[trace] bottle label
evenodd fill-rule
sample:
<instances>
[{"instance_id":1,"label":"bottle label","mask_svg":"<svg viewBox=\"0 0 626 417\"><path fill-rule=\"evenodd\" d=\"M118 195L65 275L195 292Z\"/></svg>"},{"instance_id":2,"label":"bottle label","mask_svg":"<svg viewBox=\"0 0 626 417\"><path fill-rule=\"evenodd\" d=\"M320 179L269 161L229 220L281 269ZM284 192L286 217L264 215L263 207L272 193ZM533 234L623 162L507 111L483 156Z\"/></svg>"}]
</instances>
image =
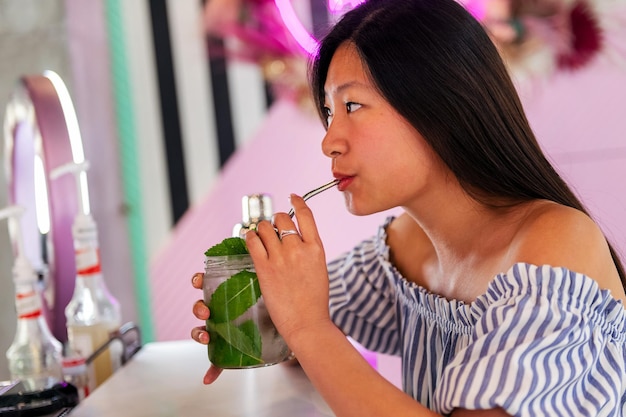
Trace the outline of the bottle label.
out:
<instances>
[{"instance_id":1,"label":"bottle label","mask_svg":"<svg viewBox=\"0 0 626 417\"><path fill-rule=\"evenodd\" d=\"M95 351L93 340L89 333L85 333L85 330L90 330L89 325L84 328L71 326L67 328L68 332L68 340L72 350L82 356L86 358ZM95 370L93 364L88 367L86 372L87 376L87 391L85 395L96 388Z\"/></svg>"},{"instance_id":2,"label":"bottle label","mask_svg":"<svg viewBox=\"0 0 626 417\"><path fill-rule=\"evenodd\" d=\"M100 258L99 254L99 250L95 248L87 248L83 249L77 249L75 252L76 266L76 270L78 275L89 275L101 272Z\"/></svg>"},{"instance_id":3,"label":"bottle label","mask_svg":"<svg viewBox=\"0 0 626 417\"><path fill-rule=\"evenodd\" d=\"M42 313L42 306L41 301L37 292L33 290L28 292L18 293L16 295L16 308L18 319L29 319L38 318Z\"/></svg>"},{"instance_id":4,"label":"bottle label","mask_svg":"<svg viewBox=\"0 0 626 417\"><path fill-rule=\"evenodd\" d=\"M82 356L87 357L94 352L95 348L92 338L89 332L92 328L89 326L83 326L85 327L77 326L68 327L68 338L72 349Z\"/></svg>"},{"instance_id":5,"label":"bottle label","mask_svg":"<svg viewBox=\"0 0 626 417\"><path fill-rule=\"evenodd\" d=\"M95 325L83 326L75 326L71 325L67 327L69 343L74 352L87 358L97 349L108 341L109 333L103 323L93 324ZM91 391L97 387L112 374L112 368L110 354L108 349L94 358L92 363L88 366L89 382L89 386Z\"/></svg>"}]
</instances>

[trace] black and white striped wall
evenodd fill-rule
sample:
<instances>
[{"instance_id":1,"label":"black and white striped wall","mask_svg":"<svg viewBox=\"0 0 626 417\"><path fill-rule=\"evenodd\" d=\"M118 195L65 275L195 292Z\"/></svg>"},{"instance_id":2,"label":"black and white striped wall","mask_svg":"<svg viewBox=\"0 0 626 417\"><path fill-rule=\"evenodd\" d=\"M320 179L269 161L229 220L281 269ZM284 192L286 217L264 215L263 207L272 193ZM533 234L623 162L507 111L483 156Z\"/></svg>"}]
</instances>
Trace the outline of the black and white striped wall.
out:
<instances>
[{"instance_id":1,"label":"black and white striped wall","mask_svg":"<svg viewBox=\"0 0 626 417\"><path fill-rule=\"evenodd\" d=\"M209 191L221 167L238 147L243 146L259 126L272 103L273 98L258 66L252 63L225 58L219 53L221 40L209 40L205 34L202 17L204 0L150 0L120 2L125 27L127 56L131 82L138 150L140 154L140 176L143 182L145 237L148 252L153 254L166 239L172 228L189 207ZM323 27L329 20L324 0L296 0L301 2L297 8L311 27Z\"/></svg>"}]
</instances>

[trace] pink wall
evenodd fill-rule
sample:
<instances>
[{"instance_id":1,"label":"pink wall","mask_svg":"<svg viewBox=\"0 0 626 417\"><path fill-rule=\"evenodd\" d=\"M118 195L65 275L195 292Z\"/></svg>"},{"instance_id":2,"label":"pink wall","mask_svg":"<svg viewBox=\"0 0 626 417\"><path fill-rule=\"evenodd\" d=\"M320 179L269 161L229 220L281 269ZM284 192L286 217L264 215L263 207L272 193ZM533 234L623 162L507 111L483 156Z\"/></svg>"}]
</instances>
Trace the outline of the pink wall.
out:
<instances>
[{"instance_id":1,"label":"pink wall","mask_svg":"<svg viewBox=\"0 0 626 417\"><path fill-rule=\"evenodd\" d=\"M626 262L626 187L623 182L626 177L626 55L621 66L604 60L599 60L589 67L578 72L561 74L542 88L524 98L528 116L540 142L567 181L572 185L597 221L601 224L609 238L622 255L622 259Z\"/></svg>"},{"instance_id":2,"label":"pink wall","mask_svg":"<svg viewBox=\"0 0 626 417\"><path fill-rule=\"evenodd\" d=\"M288 210L287 196L292 192L303 193L330 180L329 163L319 150L323 131L317 119L284 101L274 106L260 130L247 147L232 158L215 187L209 191L205 200L188 212L175 231L170 243L154 260L150 269L153 292L156 335L158 340L184 339L189 337L190 328L199 324L191 315L191 304L202 295L191 288L189 281L193 272L203 270L203 252L208 246L231 234L232 225L240 220L240 200L242 195L257 192L267 192L273 195L276 210ZM626 188L623 184L626 177L626 69L601 60L585 69L573 74L560 74L549 81L525 91L523 99L529 118L541 144L563 174L581 196L620 252L626 255ZM311 200L328 258L333 257L374 232L386 213L359 219L346 213L340 193L332 190ZM378 356L378 369L394 383L399 384L399 362L396 357Z\"/></svg>"},{"instance_id":3,"label":"pink wall","mask_svg":"<svg viewBox=\"0 0 626 417\"><path fill-rule=\"evenodd\" d=\"M156 336L157 340L188 339L191 327L199 325L190 312L191 304L202 295L191 287L190 278L194 272L203 271L204 250L231 234L233 225L241 220L241 199L243 195L262 192L271 194L274 198L274 211L285 211L289 210L288 197L291 192L302 194L332 179L329 160L322 155L320 145L323 130L316 116L302 111L290 102L284 101L275 104L258 132L245 148L234 155L222 172L219 180L201 203L189 210L177 226L169 243L159 255L155 256L150 268ZM375 232L377 225L386 214L360 218L349 215L344 208L342 196L337 190L330 190L309 201L310 205L315 212L320 234L324 240L327 257L332 258Z\"/></svg>"}]
</instances>

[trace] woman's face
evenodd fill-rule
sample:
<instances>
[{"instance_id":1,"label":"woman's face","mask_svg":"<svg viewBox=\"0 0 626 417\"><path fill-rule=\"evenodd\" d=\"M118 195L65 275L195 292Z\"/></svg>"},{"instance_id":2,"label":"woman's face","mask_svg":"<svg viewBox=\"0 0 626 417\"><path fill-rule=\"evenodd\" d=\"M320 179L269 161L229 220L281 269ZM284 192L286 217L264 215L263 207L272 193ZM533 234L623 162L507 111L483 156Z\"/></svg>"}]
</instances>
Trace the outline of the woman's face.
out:
<instances>
[{"instance_id":1,"label":"woman's face","mask_svg":"<svg viewBox=\"0 0 626 417\"><path fill-rule=\"evenodd\" d=\"M435 190L440 181L445 181L447 169L416 129L411 125L383 98L370 80L356 50L352 44L346 43L338 48L330 64L325 85L325 104L327 115L328 129L322 143L323 153L332 159L333 176L342 179L337 188L343 192L348 211L356 215L366 215L397 207L417 207L429 191Z\"/></svg>"}]
</instances>

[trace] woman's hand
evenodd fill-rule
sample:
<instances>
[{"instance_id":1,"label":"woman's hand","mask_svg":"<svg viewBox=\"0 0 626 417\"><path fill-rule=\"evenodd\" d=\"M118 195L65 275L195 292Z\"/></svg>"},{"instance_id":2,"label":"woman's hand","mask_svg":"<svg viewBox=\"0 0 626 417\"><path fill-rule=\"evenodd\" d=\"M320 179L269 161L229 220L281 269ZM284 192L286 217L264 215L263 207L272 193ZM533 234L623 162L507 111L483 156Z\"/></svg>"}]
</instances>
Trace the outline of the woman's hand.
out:
<instances>
[{"instance_id":1,"label":"woman's hand","mask_svg":"<svg viewBox=\"0 0 626 417\"><path fill-rule=\"evenodd\" d=\"M210 314L208 307L204 303L204 301L200 299L195 302L193 306L193 313L195 317L206 322ZM199 326L192 329L191 334L192 339L202 344L207 345L209 341L209 335L204 324L203 326ZM223 369L211 365L205 375L203 380L204 384L210 384L216 380L221 373ZM203 273L195 273L192 278L192 284L194 288L202 289L203 281Z\"/></svg>"},{"instance_id":2,"label":"woman's hand","mask_svg":"<svg viewBox=\"0 0 626 417\"><path fill-rule=\"evenodd\" d=\"M294 350L293 337L300 331L312 330L330 322L328 303L329 299L329 285L325 254L312 213L301 197L291 195L291 203L295 210L298 227L286 213L277 213L273 219L273 224L267 221L262 222L258 225L256 233L250 232L246 234L246 243L254 263L265 304L276 327L289 346Z\"/></svg>"}]
</instances>

